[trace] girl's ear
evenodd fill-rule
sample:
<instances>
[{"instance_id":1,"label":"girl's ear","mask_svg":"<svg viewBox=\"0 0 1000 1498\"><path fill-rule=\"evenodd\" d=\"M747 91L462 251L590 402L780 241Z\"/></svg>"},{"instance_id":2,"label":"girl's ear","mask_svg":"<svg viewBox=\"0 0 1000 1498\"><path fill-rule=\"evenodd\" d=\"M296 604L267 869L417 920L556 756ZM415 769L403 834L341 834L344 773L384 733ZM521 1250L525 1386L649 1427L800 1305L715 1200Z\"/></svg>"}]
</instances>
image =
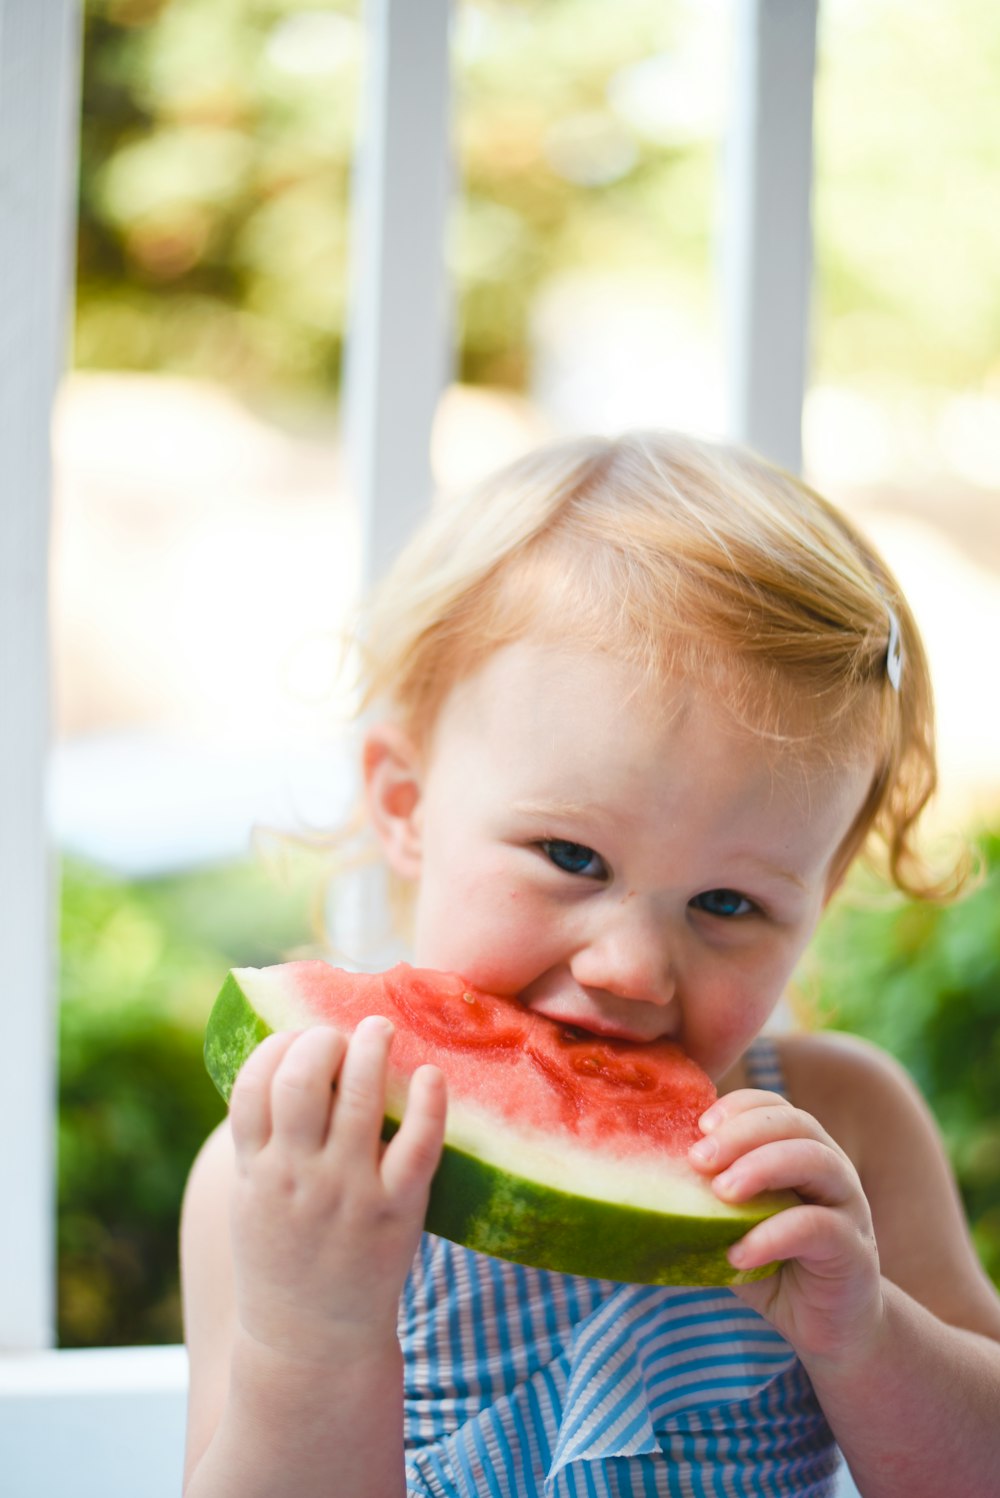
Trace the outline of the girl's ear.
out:
<instances>
[{"instance_id":1,"label":"girl's ear","mask_svg":"<svg viewBox=\"0 0 1000 1498\"><path fill-rule=\"evenodd\" d=\"M422 790L420 757L411 739L397 724L384 723L372 727L365 735L362 760L367 810L390 868L399 876L409 879L418 878L421 862L421 812Z\"/></svg>"}]
</instances>

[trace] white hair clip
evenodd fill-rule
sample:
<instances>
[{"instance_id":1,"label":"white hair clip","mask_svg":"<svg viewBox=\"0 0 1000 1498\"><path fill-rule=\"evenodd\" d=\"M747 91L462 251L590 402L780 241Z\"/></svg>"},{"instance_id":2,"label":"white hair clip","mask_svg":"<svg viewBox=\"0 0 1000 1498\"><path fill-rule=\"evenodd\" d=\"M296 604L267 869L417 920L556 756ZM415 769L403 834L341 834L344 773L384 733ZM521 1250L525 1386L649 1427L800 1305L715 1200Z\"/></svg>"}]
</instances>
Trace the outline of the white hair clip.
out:
<instances>
[{"instance_id":1,"label":"white hair clip","mask_svg":"<svg viewBox=\"0 0 1000 1498\"><path fill-rule=\"evenodd\" d=\"M894 690L899 691L903 664L903 653L900 627L898 619L893 609L886 603L886 608L889 619L889 637L886 658L886 673Z\"/></svg>"}]
</instances>

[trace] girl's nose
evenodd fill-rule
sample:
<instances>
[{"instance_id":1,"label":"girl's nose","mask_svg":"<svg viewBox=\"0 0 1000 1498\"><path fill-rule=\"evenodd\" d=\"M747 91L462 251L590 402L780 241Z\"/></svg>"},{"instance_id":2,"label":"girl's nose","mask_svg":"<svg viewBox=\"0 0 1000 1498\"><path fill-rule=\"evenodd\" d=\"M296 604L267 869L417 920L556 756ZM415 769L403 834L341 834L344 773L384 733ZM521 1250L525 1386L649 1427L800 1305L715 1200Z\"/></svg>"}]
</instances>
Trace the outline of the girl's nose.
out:
<instances>
[{"instance_id":1,"label":"girl's nose","mask_svg":"<svg viewBox=\"0 0 1000 1498\"><path fill-rule=\"evenodd\" d=\"M616 907L606 908L585 941L576 951L570 962L571 975L584 988L603 991L621 998L661 1005L669 1004L675 992L675 942L671 939L666 918L649 909L636 897L628 897Z\"/></svg>"}]
</instances>

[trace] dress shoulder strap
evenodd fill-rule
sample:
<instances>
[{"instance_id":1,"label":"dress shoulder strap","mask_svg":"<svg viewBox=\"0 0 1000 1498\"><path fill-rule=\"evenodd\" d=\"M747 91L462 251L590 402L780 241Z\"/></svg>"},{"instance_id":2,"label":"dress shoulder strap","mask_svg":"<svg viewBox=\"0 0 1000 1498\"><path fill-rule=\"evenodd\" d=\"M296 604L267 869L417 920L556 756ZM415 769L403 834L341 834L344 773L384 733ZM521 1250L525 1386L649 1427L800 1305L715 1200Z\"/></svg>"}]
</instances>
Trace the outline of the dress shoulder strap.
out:
<instances>
[{"instance_id":1,"label":"dress shoulder strap","mask_svg":"<svg viewBox=\"0 0 1000 1498\"><path fill-rule=\"evenodd\" d=\"M776 1092L783 1096L787 1096L787 1086L776 1038L769 1035L761 1035L754 1040L745 1054L744 1060L748 1086Z\"/></svg>"}]
</instances>

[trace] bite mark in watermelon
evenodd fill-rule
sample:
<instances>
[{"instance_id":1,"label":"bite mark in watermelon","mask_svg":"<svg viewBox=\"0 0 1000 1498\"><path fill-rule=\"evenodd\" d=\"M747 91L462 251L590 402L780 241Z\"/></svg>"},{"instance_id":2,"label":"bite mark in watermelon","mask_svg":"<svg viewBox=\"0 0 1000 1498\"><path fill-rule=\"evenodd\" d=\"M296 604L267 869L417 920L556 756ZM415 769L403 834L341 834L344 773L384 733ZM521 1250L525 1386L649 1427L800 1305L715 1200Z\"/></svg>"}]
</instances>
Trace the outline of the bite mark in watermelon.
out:
<instances>
[{"instance_id":1,"label":"bite mark in watermelon","mask_svg":"<svg viewBox=\"0 0 1000 1498\"><path fill-rule=\"evenodd\" d=\"M700 1136L696 1121L717 1095L709 1077L672 1042L636 1043L600 1037L560 1024L470 986L459 976L400 965L378 975L348 973L320 961L298 961L262 969L233 969L219 994L208 1023L205 1046L206 1067L227 1102L245 1057L271 1032L327 1023L349 1035L366 1014L383 1014L396 1025L387 1088L385 1134L389 1137L402 1117L409 1077L422 1062L438 1064L447 1079L449 1103L444 1153L432 1186L426 1228L472 1249L521 1263L594 1278L654 1284L725 1284L767 1273L773 1266L742 1276L726 1261L725 1250L754 1224L794 1199L783 1193L734 1206L721 1202L685 1158L690 1144Z\"/></svg>"}]
</instances>

